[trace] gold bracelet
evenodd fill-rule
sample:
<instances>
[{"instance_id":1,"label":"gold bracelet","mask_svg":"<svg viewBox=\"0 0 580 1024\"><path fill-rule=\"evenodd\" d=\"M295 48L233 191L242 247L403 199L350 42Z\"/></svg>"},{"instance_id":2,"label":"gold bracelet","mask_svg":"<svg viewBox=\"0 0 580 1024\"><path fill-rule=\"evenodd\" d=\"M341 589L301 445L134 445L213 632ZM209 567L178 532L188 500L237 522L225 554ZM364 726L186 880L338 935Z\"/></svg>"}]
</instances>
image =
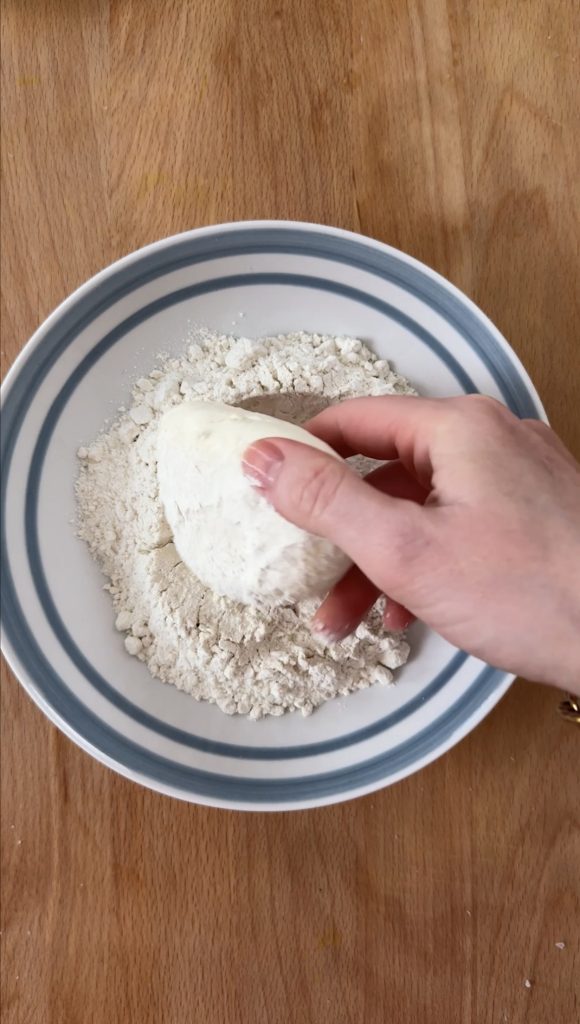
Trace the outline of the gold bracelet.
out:
<instances>
[{"instance_id":1,"label":"gold bracelet","mask_svg":"<svg viewBox=\"0 0 580 1024\"><path fill-rule=\"evenodd\" d=\"M560 703L558 707L558 710L560 714L565 720L580 724L580 699L572 694L569 693L566 700Z\"/></svg>"}]
</instances>

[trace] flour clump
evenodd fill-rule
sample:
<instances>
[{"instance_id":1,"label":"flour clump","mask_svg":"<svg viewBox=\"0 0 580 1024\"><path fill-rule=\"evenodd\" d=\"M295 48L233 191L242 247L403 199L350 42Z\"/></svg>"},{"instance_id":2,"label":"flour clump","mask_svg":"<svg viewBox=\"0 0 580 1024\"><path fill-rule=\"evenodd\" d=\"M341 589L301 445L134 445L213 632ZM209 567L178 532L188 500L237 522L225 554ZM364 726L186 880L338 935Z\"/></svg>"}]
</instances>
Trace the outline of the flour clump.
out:
<instances>
[{"instance_id":1,"label":"flour clump","mask_svg":"<svg viewBox=\"0 0 580 1024\"><path fill-rule=\"evenodd\" d=\"M319 601L311 598L264 608L223 597L205 584L186 565L165 515L157 481L160 425L165 414L197 400L225 403L300 424L333 402L355 396L414 393L410 385L358 339L301 333L254 340L198 331L181 357L164 357L149 375L136 380L129 405L105 432L79 449L80 472L77 483L78 530L105 574L115 610L114 620L128 653L145 663L153 676L227 712L258 718L296 709L307 715L326 700L377 684L391 684L394 670L406 662L409 648L402 635L383 632L380 603L350 637L332 646L310 632L309 623Z\"/></svg>"}]
</instances>

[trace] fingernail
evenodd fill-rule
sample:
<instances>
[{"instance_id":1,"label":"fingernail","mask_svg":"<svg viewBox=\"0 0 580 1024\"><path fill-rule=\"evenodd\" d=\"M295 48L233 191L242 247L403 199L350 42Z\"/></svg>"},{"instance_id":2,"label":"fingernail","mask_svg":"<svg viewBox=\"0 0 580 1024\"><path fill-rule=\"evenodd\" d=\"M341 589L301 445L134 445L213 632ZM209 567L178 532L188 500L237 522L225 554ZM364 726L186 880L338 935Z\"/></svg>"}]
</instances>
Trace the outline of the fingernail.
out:
<instances>
[{"instance_id":1,"label":"fingernail","mask_svg":"<svg viewBox=\"0 0 580 1024\"><path fill-rule=\"evenodd\" d=\"M329 628L327 624L316 619L313 619L310 625L311 632L319 639L327 643L332 643L337 642L338 638L335 632Z\"/></svg>"},{"instance_id":2,"label":"fingernail","mask_svg":"<svg viewBox=\"0 0 580 1024\"><path fill-rule=\"evenodd\" d=\"M386 629L397 632L407 629L411 625L415 618L413 614L404 607L388 599L383 616L383 622Z\"/></svg>"},{"instance_id":3,"label":"fingernail","mask_svg":"<svg viewBox=\"0 0 580 1024\"><path fill-rule=\"evenodd\" d=\"M276 445L269 441L260 441L250 446L245 452L242 461L242 467L245 475L253 486L265 491L273 485L278 475L285 457L282 452Z\"/></svg>"},{"instance_id":4,"label":"fingernail","mask_svg":"<svg viewBox=\"0 0 580 1024\"><path fill-rule=\"evenodd\" d=\"M338 629L332 627L324 621L314 618L310 623L311 632L317 637L328 643L335 643L339 642L347 637L356 629L356 625L350 624L344 624Z\"/></svg>"}]
</instances>

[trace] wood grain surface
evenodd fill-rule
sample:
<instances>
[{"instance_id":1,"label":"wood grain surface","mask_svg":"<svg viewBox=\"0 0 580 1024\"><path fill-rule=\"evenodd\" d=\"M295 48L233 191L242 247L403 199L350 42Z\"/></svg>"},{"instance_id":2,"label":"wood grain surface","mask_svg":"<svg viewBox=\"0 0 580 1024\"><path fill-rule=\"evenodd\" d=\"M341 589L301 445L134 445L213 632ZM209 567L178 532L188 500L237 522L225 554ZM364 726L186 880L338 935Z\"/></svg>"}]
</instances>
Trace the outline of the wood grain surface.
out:
<instances>
[{"instance_id":1,"label":"wood grain surface","mask_svg":"<svg viewBox=\"0 0 580 1024\"><path fill-rule=\"evenodd\" d=\"M114 259L161 236L196 226L236 218L292 218L336 224L385 240L426 261L461 287L494 319L526 364L563 439L580 455L579 222L576 5L555 0L47 0L4 0L2 7L2 357L6 367L42 319L76 286ZM91 760L51 726L6 670L2 682L2 991L4 1024L198 1024L546 1024L580 1019L579 778L580 732L556 717L557 691L519 682L476 732L440 761L391 789L345 805L296 814L237 814L191 806L142 790Z\"/></svg>"}]
</instances>

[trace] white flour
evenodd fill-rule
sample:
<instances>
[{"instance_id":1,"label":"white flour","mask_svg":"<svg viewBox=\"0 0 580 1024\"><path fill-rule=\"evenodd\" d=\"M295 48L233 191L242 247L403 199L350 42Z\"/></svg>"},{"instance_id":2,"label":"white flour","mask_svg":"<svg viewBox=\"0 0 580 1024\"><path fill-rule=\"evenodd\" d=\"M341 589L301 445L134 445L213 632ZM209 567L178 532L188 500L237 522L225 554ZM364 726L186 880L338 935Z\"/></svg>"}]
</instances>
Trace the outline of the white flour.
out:
<instances>
[{"instance_id":1,"label":"white flour","mask_svg":"<svg viewBox=\"0 0 580 1024\"><path fill-rule=\"evenodd\" d=\"M218 707L227 714L241 713L257 719L266 714L277 715L298 707L305 716L326 700L379 683L390 684L393 670L406 662L410 648L399 635L384 634L379 605L353 635L333 646L312 635L308 625L316 606L312 601L273 609L269 613L219 597L206 587L180 562L159 500L156 467L156 434L160 417L170 406L196 398L226 402L301 423L330 403L350 396L413 392L411 386L357 340L302 333L256 340L199 333L182 358L169 358L134 385L132 406L89 446L79 449L81 469L77 484L79 531L110 582L106 583L115 607L117 629L125 633L125 649L147 664L152 675Z\"/></svg>"}]
</instances>

